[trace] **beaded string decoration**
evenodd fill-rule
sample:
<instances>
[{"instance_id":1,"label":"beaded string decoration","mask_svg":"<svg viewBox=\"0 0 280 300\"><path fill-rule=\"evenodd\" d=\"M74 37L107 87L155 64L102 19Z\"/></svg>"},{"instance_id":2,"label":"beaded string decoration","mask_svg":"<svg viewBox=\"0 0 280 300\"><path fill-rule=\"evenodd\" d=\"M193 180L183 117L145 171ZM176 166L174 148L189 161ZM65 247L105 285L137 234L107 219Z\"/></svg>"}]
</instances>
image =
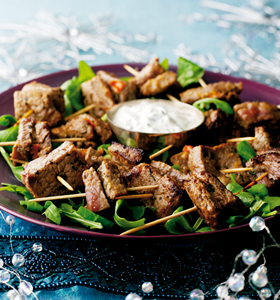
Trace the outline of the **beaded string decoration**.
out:
<instances>
[{"instance_id":1,"label":"beaded string decoration","mask_svg":"<svg viewBox=\"0 0 280 300\"><path fill-rule=\"evenodd\" d=\"M10 244L12 255L12 259L11 261L12 265L5 263L0 257L0 282L10 288L11 288L7 293L7 298L11 300L27 300L29 295L33 296L37 300L39 300L33 291L33 287L31 283L22 279L19 274L18 268L22 267L25 263L25 258L24 256L28 249L27 249L22 253L14 253L12 241L12 228L15 222L15 218L13 216L9 215L5 218L1 211L0 212L1 216L7 225L10 226ZM19 283L17 288L13 287L9 282L12 274L18 279ZM42 245L36 242L32 247L33 252L36 253L42 251Z\"/></svg>"},{"instance_id":2,"label":"beaded string decoration","mask_svg":"<svg viewBox=\"0 0 280 300\"><path fill-rule=\"evenodd\" d=\"M253 232L260 232L264 230L267 232L274 244L266 245L264 238L263 243L263 247L257 252L253 250L244 249L236 256L231 274L227 280L215 286L211 291L205 292L199 289L195 289L189 293L189 299L194 300L204 300L206 296L210 295L215 291L219 300L252 300L246 296L242 296L242 290L243 292L247 283L258 296L260 300L264 300L273 296L273 300L279 299L280 295L280 290L276 291L268 280L266 264L266 259L264 254L265 250L275 247L276 248L280 248L280 246L272 235L269 229L265 224L264 219L258 216L254 216L250 221L249 225ZM143 293L149 293L153 291L153 286L151 282L143 282L142 289ZM138 300L145 299L135 293L131 293L126 296L125 300ZM239 260L242 260L244 268L241 272L236 272L236 267ZM250 269L257 264L257 262L262 259L262 263L251 273L249 273Z\"/></svg>"}]
</instances>

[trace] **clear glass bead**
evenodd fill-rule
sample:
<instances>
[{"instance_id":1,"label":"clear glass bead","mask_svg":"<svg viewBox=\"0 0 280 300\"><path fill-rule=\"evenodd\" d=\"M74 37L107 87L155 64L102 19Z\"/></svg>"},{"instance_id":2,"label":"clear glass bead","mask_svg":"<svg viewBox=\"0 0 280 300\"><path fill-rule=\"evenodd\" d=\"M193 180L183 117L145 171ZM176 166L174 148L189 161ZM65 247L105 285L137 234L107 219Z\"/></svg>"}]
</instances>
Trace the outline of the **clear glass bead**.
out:
<instances>
[{"instance_id":1,"label":"clear glass bead","mask_svg":"<svg viewBox=\"0 0 280 300\"><path fill-rule=\"evenodd\" d=\"M12 259L12 264L16 267L20 267L24 265L25 261L25 259L23 255L19 253L18 253L14 254L14 255Z\"/></svg>"},{"instance_id":2,"label":"clear glass bead","mask_svg":"<svg viewBox=\"0 0 280 300\"><path fill-rule=\"evenodd\" d=\"M205 298L203 291L202 291L199 289L195 289L191 292L190 297L190 299L193 300L204 300L204 296Z\"/></svg>"},{"instance_id":3,"label":"clear glass bead","mask_svg":"<svg viewBox=\"0 0 280 300\"><path fill-rule=\"evenodd\" d=\"M0 270L0 282L2 282L7 283L10 279L10 273L8 271L4 270Z\"/></svg>"},{"instance_id":4,"label":"clear glass bead","mask_svg":"<svg viewBox=\"0 0 280 300\"><path fill-rule=\"evenodd\" d=\"M218 297L223 299L227 297L229 293L228 292L228 288L225 286L219 286L216 290L216 292L218 296Z\"/></svg>"},{"instance_id":5,"label":"clear glass bead","mask_svg":"<svg viewBox=\"0 0 280 300\"><path fill-rule=\"evenodd\" d=\"M268 288L263 288L261 291L261 293L264 298L270 298L272 295L272 293L270 289Z\"/></svg>"},{"instance_id":6,"label":"clear glass bead","mask_svg":"<svg viewBox=\"0 0 280 300\"><path fill-rule=\"evenodd\" d=\"M247 250L247 249L242 252L242 256L243 262L247 265L252 265L256 263L257 259L257 255L256 251L252 250Z\"/></svg>"},{"instance_id":7,"label":"clear glass bead","mask_svg":"<svg viewBox=\"0 0 280 300\"><path fill-rule=\"evenodd\" d=\"M143 298L138 295L139 294L131 293L130 293L130 294L126 296L125 300L140 300Z\"/></svg>"},{"instance_id":8,"label":"clear glass bead","mask_svg":"<svg viewBox=\"0 0 280 300\"><path fill-rule=\"evenodd\" d=\"M249 227L250 226L252 230L258 232L258 231L262 231L265 227L266 226L265 223L264 219L258 216L256 216L252 218L251 219L249 223Z\"/></svg>"},{"instance_id":9,"label":"clear glass bead","mask_svg":"<svg viewBox=\"0 0 280 300\"><path fill-rule=\"evenodd\" d=\"M8 299L13 300L14 300L17 295L18 295L17 291L16 291L12 289L13 290L8 291L7 296Z\"/></svg>"},{"instance_id":10,"label":"clear glass bead","mask_svg":"<svg viewBox=\"0 0 280 300\"><path fill-rule=\"evenodd\" d=\"M37 242L33 244L32 249L32 250L34 253L38 253L42 251L43 249L43 247L41 243Z\"/></svg>"},{"instance_id":11,"label":"clear glass bead","mask_svg":"<svg viewBox=\"0 0 280 300\"><path fill-rule=\"evenodd\" d=\"M10 226L14 224L15 222L15 217L10 215L9 214L6 218L6 224L10 225Z\"/></svg>"},{"instance_id":12,"label":"clear glass bead","mask_svg":"<svg viewBox=\"0 0 280 300\"><path fill-rule=\"evenodd\" d=\"M243 275L239 273L236 273L228 279L228 287L234 292L238 292L244 289L244 287L245 279Z\"/></svg>"},{"instance_id":13,"label":"clear glass bead","mask_svg":"<svg viewBox=\"0 0 280 300\"><path fill-rule=\"evenodd\" d=\"M1 269L4 265L4 262L0 257L0 267Z\"/></svg>"},{"instance_id":14,"label":"clear glass bead","mask_svg":"<svg viewBox=\"0 0 280 300\"><path fill-rule=\"evenodd\" d=\"M144 282L142 285L142 291L145 293L149 293L153 291L153 284L150 282Z\"/></svg>"},{"instance_id":15,"label":"clear glass bead","mask_svg":"<svg viewBox=\"0 0 280 300\"><path fill-rule=\"evenodd\" d=\"M260 265L257 269L258 272L262 272L266 274L267 273L267 269L264 265Z\"/></svg>"},{"instance_id":16,"label":"clear glass bead","mask_svg":"<svg viewBox=\"0 0 280 300\"><path fill-rule=\"evenodd\" d=\"M27 300L28 299L26 295L22 294L18 294L14 299L15 300Z\"/></svg>"},{"instance_id":17,"label":"clear glass bead","mask_svg":"<svg viewBox=\"0 0 280 300\"><path fill-rule=\"evenodd\" d=\"M19 286L18 290L20 294L24 294L29 295L33 292L33 288L32 284L26 281L21 281L19 285Z\"/></svg>"},{"instance_id":18,"label":"clear glass bead","mask_svg":"<svg viewBox=\"0 0 280 300\"><path fill-rule=\"evenodd\" d=\"M255 271L253 274L252 278L252 282L255 286L260 288L265 286L268 282L268 279L266 273L262 272Z\"/></svg>"}]
</instances>

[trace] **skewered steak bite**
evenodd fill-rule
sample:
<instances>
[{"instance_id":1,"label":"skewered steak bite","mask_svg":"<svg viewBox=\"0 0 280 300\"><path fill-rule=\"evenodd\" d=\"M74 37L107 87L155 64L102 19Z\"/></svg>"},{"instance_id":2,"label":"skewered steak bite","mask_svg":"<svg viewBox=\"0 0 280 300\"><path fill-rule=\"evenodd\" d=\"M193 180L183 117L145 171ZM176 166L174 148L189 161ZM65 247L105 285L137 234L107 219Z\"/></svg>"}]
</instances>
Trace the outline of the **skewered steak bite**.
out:
<instances>
[{"instance_id":1,"label":"skewered steak bite","mask_svg":"<svg viewBox=\"0 0 280 300\"><path fill-rule=\"evenodd\" d=\"M220 81L221 82L211 83L204 87L200 87L196 88L188 89L180 94L180 100L186 103L191 104L197 101L204 98L215 98L226 101L233 105L240 102L239 95L243 91L243 86L242 82L236 83Z\"/></svg>"},{"instance_id":2,"label":"skewered steak bite","mask_svg":"<svg viewBox=\"0 0 280 300\"><path fill-rule=\"evenodd\" d=\"M44 84L38 83L34 81L28 84L24 85L23 90L14 92L14 100L15 118L18 119L22 117L27 112L32 109L33 113L30 115L38 121L47 121L50 127L56 126L56 125L64 120L65 107L64 104L63 91L58 87L54 88Z\"/></svg>"},{"instance_id":3,"label":"skewered steak bite","mask_svg":"<svg viewBox=\"0 0 280 300\"><path fill-rule=\"evenodd\" d=\"M201 145L195 147L190 151L188 159L188 165L192 174L199 174L202 172L206 172L210 173L214 175L225 185L231 182L229 174L222 173L218 170L224 169L241 168L243 167L242 162L238 153L237 152L235 143L225 143L214 147L210 147ZM247 172L237 172L236 175L236 181L241 185L247 184L250 180L249 176Z\"/></svg>"},{"instance_id":4,"label":"skewered steak bite","mask_svg":"<svg viewBox=\"0 0 280 300\"><path fill-rule=\"evenodd\" d=\"M184 179L185 181L188 177L187 175L173 168L169 165L165 163L160 161L156 161L152 160L150 164L150 166L156 169L162 176L165 175L169 175L180 187L183 185Z\"/></svg>"},{"instance_id":5,"label":"skewered steak bite","mask_svg":"<svg viewBox=\"0 0 280 300\"><path fill-rule=\"evenodd\" d=\"M112 132L108 124L100 119L101 118L94 117L88 114L82 114L78 116L71 119L66 124L56 128L52 128L52 136L61 138L66 137L70 137L68 138L74 137L85 138L89 141L94 141L95 137L95 133L97 134L100 140L103 144L112 137Z\"/></svg>"},{"instance_id":6,"label":"skewered steak bite","mask_svg":"<svg viewBox=\"0 0 280 300\"><path fill-rule=\"evenodd\" d=\"M139 186L158 185L159 187L155 189L149 190L141 190L136 192L141 193L153 193L154 196L151 198L145 198L141 200L145 206L150 207L154 207L157 218L161 218L169 215L179 206L181 197L182 195L182 191L171 177L167 175L161 176L157 170L145 163L142 163L132 168L130 174L127 179L129 187L130 186L136 187Z\"/></svg>"},{"instance_id":7,"label":"skewered steak bite","mask_svg":"<svg viewBox=\"0 0 280 300\"><path fill-rule=\"evenodd\" d=\"M188 174L190 171L188 163L189 152L195 147L189 145L185 145L182 152L179 153L174 155L170 158L171 162L175 165L179 165L180 167L180 171L185 174Z\"/></svg>"},{"instance_id":8,"label":"skewered steak bite","mask_svg":"<svg viewBox=\"0 0 280 300\"><path fill-rule=\"evenodd\" d=\"M83 180L85 187L86 200L87 202L86 208L91 211L96 212L101 211L110 207L110 205L104 193L104 191L100 180L97 173L92 166L90 169L84 171L82 175Z\"/></svg>"},{"instance_id":9,"label":"skewered steak bite","mask_svg":"<svg viewBox=\"0 0 280 300\"><path fill-rule=\"evenodd\" d=\"M24 170L21 176L22 181L25 186L34 197L45 197L65 194L70 192L55 178L59 175L63 178L75 189L83 187L82 173L94 163L92 158L101 154L91 148L85 149L79 149L69 142L64 142L63 144L48 154L40 157L23 166Z\"/></svg>"},{"instance_id":10,"label":"skewered steak bite","mask_svg":"<svg viewBox=\"0 0 280 300\"><path fill-rule=\"evenodd\" d=\"M108 72L102 71L98 71L96 76L100 76L104 82L108 85L113 94L115 102L125 102L123 101L133 100L137 98L138 89L134 82L131 79L126 82L117 77L115 74Z\"/></svg>"},{"instance_id":11,"label":"skewered steak bite","mask_svg":"<svg viewBox=\"0 0 280 300\"><path fill-rule=\"evenodd\" d=\"M205 121L203 125L205 127L201 127L203 130L203 134L204 144L211 146L217 145L225 142L226 140L227 139L231 137L233 125L233 116L223 112L220 108L216 110L211 109L205 112Z\"/></svg>"},{"instance_id":12,"label":"skewered steak bite","mask_svg":"<svg viewBox=\"0 0 280 300\"><path fill-rule=\"evenodd\" d=\"M273 145L273 141L271 135L267 132L266 132L264 127L260 126L261 127L256 127L254 128L255 132L255 135L256 139L250 142L249 142L257 154L261 151L270 149L274 148Z\"/></svg>"},{"instance_id":13,"label":"skewered steak bite","mask_svg":"<svg viewBox=\"0 0 280 300\"><path fill-rule=\"evenodd\" d=\"M132 168L134 166L138 164L142 161L144 153L142 149L135 148L128 146L123 145L119 143L113 142L108 148L109 153L112 159L112 161L116 162L126 167Z\"/></svg>"},{"instance_id":14,"label":"skewered steak bite","mask_svg":"<svg viewBox=\"0 0 280 300\"><path fill-rule=\"evenodd\" d=\"M113 200L114 199L118 196L127 194L127 189L123 178L122 178L117 166L113 163L108 160L104 159L106 160L103 160L101 165L97 170L99 176L103 184L104 189L106 194L108 198Z\"/></svg>"},{"instance_id":15,"label":"skewered steak bite","mask_svg":"<svg viewBox=\"0 0 280 300\"><path fill-rule=\"evenodd\" d=\"M165 72L164 68L158 63L159 58L152 58L149 62L136 76L132 78L132 80L136 85L140 87L143 84L149 79L153 78Z\"/></svg>"},{"instance_id":16,"label":"skewered steak bite","mask_svg":"<svg viewBox=\"0 0 280 300\"><path fill-rule=\"evenodd\" d=\"M231 215L246 215L249 211L247 207L243 204L241 200L235 196L229 191L226 188L215 176L211 174L206 172L201 172L203 173L188 176L188 180L184 181L184 187L192 201L197 208L200 215L209 226L214 229L225 223L226 219Z\"/></svg>"},{"instance_id":17,"label":"skewered steak bite","mask_svg":"<svg viewBox=\"0 0 280 300\"><path fill-rule=\"evenodd\" d=\"M154 78L148 79L142 86L141 84L140 90L141 94L145 96L153 96L160 93L164 92L172 85L177 82L177 76L174 72L170 71L168 71L159 75Z\"/></svg>"},{"instance_id":18,"label":"skewered steak bite","mask_svg":"<svg viewBox=\"0 0 280 300\"><path fill-rule=\"evenodd\" d=\"M260 126L265 123L266 127L272 128L279 127L280 117L280 111L276 105L264 102L243 102L245 103L238 104L233 107L235 114L235 121L238 126L246 130L256 126Z\"/></svg>"},{"instance_id":19,"label":"skewered steak bite","mask_svg":"<svg viewBox=\"0 0 280 300\"><path fill-rule=\"evenodd\" d=\"M109 88L106 84L99 76L95 76L95 77L82 83L81 86L82 93L84 97L84 105L87 106L94 104L94 108L89 111L90 114L94 116L101 117L115 104L112 93Z\"/></svg>"},{"instance_id":20,"label":"skewered steak bite","mask_svg":"<svg viewBox=\"0 0 280 300\"><path fill-rule=\"evenodd\" d=\"M269 173L264 178L257 182L258 183L262 183L266 185L266 187L270 188L275 186L277 182L280 178L280 149L278 148L277 148L269 150L265 150L261 152L258 155L251 159L246 163L246 167L252 167L254 170L250 172L251 178L252 181L256 179L266 172Z\"/></svg>"},{"instance_id":21,"label":"skewered steak bite","mask_svg":"<svg viewBox=\"0 0 280 300\"><path fill-rule=\"evenodd\" d=\"M48 123L40 121L38 122L32 117L31 117L21 119L19 126L19 133L15 144L12 151L11 156L14 159L25 161L27 162L33 159L35 159L52 151L52 145L50 135L50 129ZM13 164L16 166L17 163L14 160Z\"/></svg>"}]
</instances>

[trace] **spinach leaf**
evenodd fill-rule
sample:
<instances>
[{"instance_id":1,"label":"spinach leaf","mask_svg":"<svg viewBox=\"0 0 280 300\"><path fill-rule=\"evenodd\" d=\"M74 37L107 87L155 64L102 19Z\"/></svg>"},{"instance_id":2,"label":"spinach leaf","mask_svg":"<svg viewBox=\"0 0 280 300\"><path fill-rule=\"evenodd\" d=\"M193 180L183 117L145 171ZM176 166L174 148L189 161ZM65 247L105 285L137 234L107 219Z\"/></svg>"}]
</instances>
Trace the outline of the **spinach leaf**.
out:
<instances>
[{"instance_id":1,"label":"spinach leaf","mask_svg":"<svg viewBox=\"0 0 280 300\"><path fill-rule=\"evenodd\" d=\"M253 203L255 200L255 198L251 193L247 192L240 192L237 196L245 205L250 207Z\"/></svg>"},{"instance_id":2,"label":"spinach leaf","mask_svg":"<svg viewBox=\"0 0 280 300\"><path fill-rule=\"evenodd\" d=\"M185 87L190 84L196 82L198 82L199 79L203 77L204 73L204 69L195 64L185 59L186 58L179 57L178 61L177 80L180 83L182 87Z\"/></svg>"},{"instance_id":3,"label":"spinach leaf","mask_svg":"<svg viewBox=\"0 0 280 300\"><path fill-rule=\"evenodd\" d=\"M160 64L165 71L168 71L169 70L169 66L168 59L167 58L163 60Z\"/></svg>"},{"instance_id":4,"label":"spinach leaf","mask_svg":"<svg viewBox=\"0 0 280 300\"><path fill-rule=\"evenodd\" d=\"M16 178L20 181L21 181L21 174L23 171L23 167L21 166L14 166L12 162L9 160L9 156L8 154L3 147L0 147L0 151L5 160L11 169Z\"/></svg>"},{"instance_id":5,"label":"spinach leaf","mask_svg":"<svg viewBox=\"0 0 280 300\"><path fill-rule=\"evenodd\" d=\"M18 126L13 126L11 127L0 131L0 142L12 141L16 141L17 139L19 126L17 125ZM13 146L6 146L4 147L8 152L12 152L12 150Z\"/></svg>"},{"instance_id":6,"label":"spinach leaf","mask_svg":"<svg viewBox=\"0 0 280 300\"><path fill-rule=\"evenodd\" d=\"M102 121L106 122L108 120L107 113L105 113L101 118Z\"/></svg>"},{"instance_id":7,"label":"spinach leaf","mask_svg":"<svg viewBox=\"0 0 280 300\"><path fill-rule=\"evenodd\" d=\"M174 234L182 234L188 232L193 232L197 230L203 221L203 219L202 218L198 218L195 224L194 223L193 227L187 219L189 215L183 215L169 220L165 223L165 227L169 233ZM183 210L183 206L180 206L172 213L175 214L182 211Z\"/></svg>"},{"instance_id":8,"label":"spinach leaf","mask_svg":"<svg viewBox=\"0 0 280 300\"><path fill-rule=\"evenodd\" d=\"M272 196L265 196L264 198L264 202L269 203L270 205L270 209L272 210L277 207L280 206L280 197Z\"/></svg>"},{"instance_id":9,"label":"spinach leaf","mask_svg":"<svg viewBox=\"0 0 280 300\"><path fill-rule=\"evenodd\" d=\"M257 197L263 198L269 195L268 190L264 184L256 184L254 185L248 189L246 191L254 195L255 196L259 196Z\"/></svg>"},{"instance_id":10,"label":"spinach leaf","mask_svg":"<svg viewBox=\"0 0 280 300\"><path fill-rule=\"evenodd\" d=\"M64 203L62 203L60 207L60 211L62 216L65 216L71 219L73 222L78 223L86 227L88 227L91 229L102 229L103 227L101 223L94 221L98 219L97 218L95 215L96 214L92 215L86 213L79 208L80 212L82 211L83 216L76 211L75 211L71 205ZM86 219L85 216L92 219L94 220Z\"/></svg>"},{"instance_id":11,"label":"spinach leaf","mask_svg":"<svg viewBox=\"0 0 280 300\"><path fill-rule=\"evenodd\" d=\"M211 229L208 225L207 227L203 227L195 231L196 232L207 232L214 231L214 229Z\"/></svg>"},{"instance_id":12,"label":"spinach leaf","mask_svg":"<svg viewBox=\"0 0 280 300\"><path fill-rule=\"evenodd\" d=\"M48 206L44 213L42 214L45 215L46 215L46 217L56 224L60 225L61 223L61 210L57 207L50 201L46 201L48 202Z\"/></svg>"},{"instance_id":13,"label":"spinach leaf","mask_svg":"<svg viewBox=\"0 0 280 300\"><path fill-rule=\"evenodd\" d=\"M2 126L6 126L13 125L18 121L14 118L15 117L9 114L5 115L2 115L0 118L0 125Z\"/></svg>"},{"instance_id":14,"label":"spinach leaf","mask_svg":"<svg viewBox=\"0 0 280 300\"><path fill-rule=\"evenodd\" d=\"M92 70L90 66L87 65L84 61L80 61L79 64L79 75L78 77L74 77L70 80L68 80L61 85L61 89L65 90L65 92L64 96L65 102L68 106L68 110L67 112L68 114L70 110L69 107L69 101L73 107L77 110L84 108L82 101L81 85L83 82L88 80L95 76L95 74Z\"/></svg>"},{"instance_id":15,"label":"spinach leaf","mask_svg":"<svg viewBox=\"0 0 280 300\"><path fill-rule=\"evenodd\" d=\"M133 77L129 76L127 77L120 77L120 79L126 82L129 82L127 81Z\"/></svg>"},{"instance_id":16,"label":"spinach leaf","mask_svg":"<svg viewBox=\"0 0 280 300\"><path fill-rule=\"evenodd\" d=\"M145 218L140 219L135 221L130 221L123 217L121 217L119 216L120 210L122 210L122 214L125 209L131 212L134 219L135 216L140 218L141 216L141 211L137 211L137 212L133 214L133 211L138 210L140 209L137 207L129 207L126 202L126 201L121 199L116 202L114 217L113 215L113 217L116 224L120 227L125 230L127 230L144 225L145 221ZM142 234L146 232L143 230L140 231L136 232L136 234Z\"/></svg>"},{"instance_id":17,"label":"spinach leaf","mask_svg":"<svg viewBox=\"0 0 280 300\"><path fill-rule=\"evenodd\" d=\"M108 147L112 144L101 144L103 145L98 146L97 150L101 149L102 148L106 154L109 154Z\"/></svg>"},{"instance_id":18,"label":"spinach leaf","mask_svg":"<svg viewBox=\"0 0 280 300\"><path fill-rule=\"evenodd\" d=\"M247 141L242 141L237 144L237 151L240 156L241 157L245 160L247 161L257 155L251 146Z\"/></svg>"},{"instance_id":19,"label":"spinach leaf","mask_svg":"<svg viewBox=\"0 0 280 300\"><path fill-rule=\"evenodd\" d=\"M65 110L65 117L66 117L72 114L73 112L72 104L71 103L69 99L66 95L67 94L64 94L64 98Z\"/></svg>"},{"instance_id":20,"label":"spinach leaf","mask_svg":"<svg viewBox=\"0 0 280 300\"><path fill-rule=\"evenodd\" d=\"M173 168L179 171L180 171L180 165L179 164L175 164L171 167Z\"/></svg>"},{"instance_id":21,"label":"spinach leaf","mask_svg":"<svg viewBox=\"0 0 280 300\"><path fill-rule=\"evenodd\" d=\"M235 182L231 182L233 183L230 183L225 187L234 194L236 193L240 193L243 189L243 187L237 183Z\"/></svg>"},{"instance_id":22,"label":"spinach leaf","mask_svg":"<svg viewBox=\"0 0 280 300\"><path fill-rule=\"evenodd\" d=\"M211 103L215 105L215 106L228 114L234 114L234 112L232 108L227 102L214 98L204 98L193 103L193 106L197 108L203 112L206 110L210 109L210 105Z\"/></svg>"},{"instance_id":23,"label":"spinach leaf","mask_svg":"<svg viewBox=\"0 0 280 300\"><path fill-rule=\"evenodd\" d=\"M25 206L26 206L27 210L36 212L41 213L43 212L44 208L44 206L43 206L37 202L30 202L27 200L23 201L20 201L20 205Z\"/></svg>"}]
</instances>

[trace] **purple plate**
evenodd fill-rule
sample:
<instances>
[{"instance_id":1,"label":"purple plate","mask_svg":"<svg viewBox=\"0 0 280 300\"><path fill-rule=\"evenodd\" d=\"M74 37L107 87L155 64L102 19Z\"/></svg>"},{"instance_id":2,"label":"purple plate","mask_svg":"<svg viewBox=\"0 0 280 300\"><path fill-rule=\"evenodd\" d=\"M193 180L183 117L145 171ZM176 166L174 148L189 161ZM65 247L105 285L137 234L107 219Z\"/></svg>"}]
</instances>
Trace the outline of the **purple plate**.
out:
<instances>
[{"instance_id":1,"label":"purple plate","mask_svg":"<svg viewBox=\"0 0 280 300\"><path fill-rule=\"evenodd\" d=\"M225 233L231 231L243 230L247 228L248 224L237 226L233 228L229 228L203 233L192 233L177 235L169 235L165 234L157 235L145 235L137 236L133 235L121 236L117 234L105 233L94 231L90 231L74 223L66 223L62 225L56 225L42 215L29 211L18 203L22 197L6 191L2 191L0 195L0 207L3 211L29 222L47 227L60 232L82 236L87 236L95 238L101 238L142 239L167 238L179 238L218 234L219 233ZM280 104L280 91L262 84L241 78L206 71L204 77L205 82L209 83L221 81L226 81L237 82L242 81L244 89L240 96L242 101L264 101L275 104ZM78 75L78 69L68 70L52 74L35 79L38 82L46 84L54 87L59 86L68 79ZM0 94L1 111L0 115L7 114L14 115L13 100L13 93L18 90L21 90L24 84L21 84L6 91ZM0 182L20 185L20 183L14 176L1 155L0 160L1 173L0 174ZM122 64L115 64L113 65L104 65L92 67L94 72L101 70L113 72L119 77L130 76L130 74L124 69ZM129 64L132 66L142 68L145 64ZM170 69L176 72L177 67L171 65ZM272 217L265 219L268 220L272 219Z\"/></svg>"}]
</instances>

